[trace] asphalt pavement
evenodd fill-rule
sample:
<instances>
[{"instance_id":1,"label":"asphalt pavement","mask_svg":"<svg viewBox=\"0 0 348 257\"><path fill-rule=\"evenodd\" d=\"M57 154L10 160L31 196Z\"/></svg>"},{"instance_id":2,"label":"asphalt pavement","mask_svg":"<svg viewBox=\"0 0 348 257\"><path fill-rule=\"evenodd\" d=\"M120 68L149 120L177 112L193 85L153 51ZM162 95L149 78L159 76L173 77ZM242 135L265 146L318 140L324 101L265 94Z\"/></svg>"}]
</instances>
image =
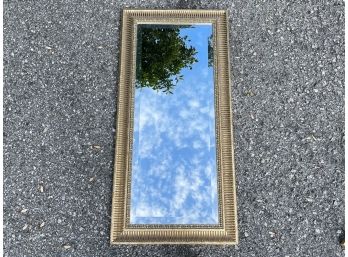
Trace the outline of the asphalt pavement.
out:
<instances>
[{"instance_id":1,"label":"asphalt pavement","mask_svg":"<svg viewBox=\"0 0 348 257\"><path fill-rule=\"evenodd\" d=\"M344 1L251 1L247 0L229 1L125 1L110 0L100 1L6 0L4 6L4 257L59 257L63 256L90 257L126 256L173 257L215 256L266 257L324 257L345 256L340 242L344 233ZM121 12L124 7L155 8L229 9L229 17L232 82L239 233L241 242L235 246L109 246L109 239L115 126L116 97L120 43L120 30Z\"/></svg>"}]
</instances>

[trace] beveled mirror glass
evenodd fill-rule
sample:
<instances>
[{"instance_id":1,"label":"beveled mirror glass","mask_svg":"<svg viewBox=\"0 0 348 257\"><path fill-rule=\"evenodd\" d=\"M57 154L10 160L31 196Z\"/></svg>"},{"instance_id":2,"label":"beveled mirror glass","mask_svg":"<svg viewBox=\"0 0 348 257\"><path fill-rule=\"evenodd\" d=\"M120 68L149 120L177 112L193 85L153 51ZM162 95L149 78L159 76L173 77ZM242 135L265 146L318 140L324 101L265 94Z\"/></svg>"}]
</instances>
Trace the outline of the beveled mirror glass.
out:
<instances>
[{"instance_id":1,"label":"beveled mirror glass","mask_svg":"<svg viewBox=\"0 0 348 257\"><path fill-rule=\"evenodd\" d=\"M233 152L231 103L229 78L228 41L226 12L221 10L204 11L194 10L124 10L123 15L122 41L119 90L118 97L115 165L111 233L111 243L141 243L194 244L198 243L211 244L237 244L236 203Z\"/></svg>"},{"instance_id":2,"label":"beveled mirror glass","mask_svg":"<svg viewBox=\"0 0 348 257\"><path fill-rule=\"evenodd\" d=\"M208 59L209 43L212 36L212 24L175 25L147 24L138 24L137 29L137 48L133 142L130 217L131 224L218 224L218 212L217 189L214 99L214 83L213 68Z\"/></svg>"}]
</instances>

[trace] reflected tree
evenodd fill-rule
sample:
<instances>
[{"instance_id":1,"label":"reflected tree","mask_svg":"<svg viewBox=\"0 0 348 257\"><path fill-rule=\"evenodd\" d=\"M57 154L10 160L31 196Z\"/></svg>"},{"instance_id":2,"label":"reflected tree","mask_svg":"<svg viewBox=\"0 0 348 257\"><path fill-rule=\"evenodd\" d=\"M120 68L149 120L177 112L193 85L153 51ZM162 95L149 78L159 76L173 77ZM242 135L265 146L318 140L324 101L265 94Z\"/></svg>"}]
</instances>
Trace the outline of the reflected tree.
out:
<instances>
[{"instance_id":1,"label":"reflected tree","mask_svg":"<svg viewBox=\"0 0 348 257\"><path fill-rule=\"evenodd\" d=\"M213 57L213 34L211 34L208 39L208 67L213 67L214 58Z\"/></svg>"},{"instance_id":2,"label":"reflected tree","mask_svg":"<svg viewBox=\"0 0 348 257\"><path fill-rule=\"evenodd\" d=\"M171 26L145 25L138 25L137 52L136 88L142 88L147 87L159 91L172 94L174 88L179 81L183 79L183 75L179 72L184 68L192 69L193 64L198 61L195 57L196 53L197 53L195 48L186 44L191 41L185 36L180 35L180 29L190 27L190 26Z\"/></svg>"}]
</instances>

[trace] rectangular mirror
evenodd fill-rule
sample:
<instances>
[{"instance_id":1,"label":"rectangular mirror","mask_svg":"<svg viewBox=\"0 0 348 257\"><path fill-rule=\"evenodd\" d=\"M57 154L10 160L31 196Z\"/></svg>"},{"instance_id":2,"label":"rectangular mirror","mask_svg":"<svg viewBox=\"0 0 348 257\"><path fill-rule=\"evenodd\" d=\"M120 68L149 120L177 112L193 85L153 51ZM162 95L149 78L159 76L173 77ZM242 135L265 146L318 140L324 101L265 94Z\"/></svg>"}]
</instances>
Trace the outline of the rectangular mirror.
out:
<instances>
[{"instance_id":1,"label":"rectangular mirror","mask_svg":"<svg viewBox=\"0 0 348 257\"><path fill-rule=\"evenodd\" d=\"M117 121L111 235L111 244L160 244L237 244L237 230L235 182L233 154L231 99L230 92L227 20L226 11L214 10L124 10L123 15L121 61L117 113Z\"/></svg>"},{"instance_id":2,"label":"rectangular mirror","mask_svg":"<svg viewBox=\"0 0 348 257\"><path fill-rule=\"evenodd\" d=\"M213 33L211 24L173 25L149 24L138 24L137 29L137 47L134 120L132 162L131 171L130 224L218 224L218 212L215 131L214 95L214 77L212 63L208 60Z\"/></svg>"}]
</instances>

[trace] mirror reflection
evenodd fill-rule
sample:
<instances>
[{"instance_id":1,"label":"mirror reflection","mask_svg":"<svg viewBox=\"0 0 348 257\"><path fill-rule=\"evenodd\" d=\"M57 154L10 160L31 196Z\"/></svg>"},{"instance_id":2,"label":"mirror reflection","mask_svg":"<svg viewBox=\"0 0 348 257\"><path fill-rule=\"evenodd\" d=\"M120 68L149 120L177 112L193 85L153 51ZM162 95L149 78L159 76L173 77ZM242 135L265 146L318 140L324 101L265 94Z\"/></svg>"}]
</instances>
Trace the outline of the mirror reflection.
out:
<instances>
[{"instance_id":1,"label":"mirror reflection","mask_svg":"<svg viewBox=\"0 0 348 257\"><path fill-rule=\"evenodd\" d=\"M141 24L137 26L137 53L134 110L134 125L132 163L130 217L130 224L218 224L218 208L215 125L214 100L213 45L213 28L211 24L174 25Z\"/></svg>"}]
</instances>

